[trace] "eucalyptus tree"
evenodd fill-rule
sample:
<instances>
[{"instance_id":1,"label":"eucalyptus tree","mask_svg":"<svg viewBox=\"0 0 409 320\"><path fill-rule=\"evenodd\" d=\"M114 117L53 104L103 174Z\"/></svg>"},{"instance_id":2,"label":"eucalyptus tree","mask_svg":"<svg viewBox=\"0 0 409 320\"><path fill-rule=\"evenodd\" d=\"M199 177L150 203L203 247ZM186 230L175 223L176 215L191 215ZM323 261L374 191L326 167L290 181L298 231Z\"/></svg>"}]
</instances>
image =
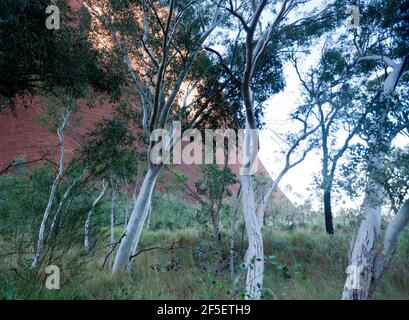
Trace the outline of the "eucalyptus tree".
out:
<instances>
[{"instance_id":1,"label":"eucalyptus tree","mask_svg":"<svg viewBox=\"0 0 409 320\"><path fill-rule=\"evenodd\" d=\"M122 189L125 200L125 205L127 206L129 196L128 181L133 181L139 173L139 168L142 161L140 156L135 149L135 144L140 143L135 133L132 129L133 117L133 113L122 104L115 110L113 119L100 121L97 125L95 129L88 133L89 141L81 150L81 158L92 175L95 180L102 181L101 191L88 212L85 222L84 233L85 252L90 256L90 248L89 233L91 220L95 207L104 195L108 185L111 191L110 229L111 233L109 246L110 260L113 255L113 249L115 245L115 228L118 218L116 202L117 202L118 189ZM127 208L125 207L124 219L127 220Z\"/></svg>"},{"instance_id":2,"label":"eucalyptus tree","mask_svg":"<svg viewBox=\"0 0 409 320\"><path fill-rule=\"evenodd\" d=\"M202 50L202 46L222 20L220 9L221 1L171 1L142 1L138 2L124 1L82 1L91 15L105 32L109 34L110 40L118 55L119 59L124 62L131 85L134 96L138 97L143 116L142 125L143 131L148 141L147 156L148 160L148 170L145 176L130 218L118 249L113 267L113 272L124 270L128 264L131 253L133 247L137 246L147 216L151 198L158 174L163 164L162 154L154 155L152 150L156 142L149 137L155 130L165 129L168 123L173 117L174 108L178 103L178 97L185 80L188 76L196 59ZM175 130L171 129L168 138L170 139Z\"/></svg>"},{"instance_id":3,"label":"eucalyptus tree","mask_svg":"<svg viewBox=\"0 0 409 320\"><path fill-rule=\"evenodd\" d=\"M331 204L331 195L338 163L348 149L353 139L357 137L362 130L363 125L370 110L370 106L362 102L364 98L361 88L365 83L356 70L356 55L349 53L342 54L342 48L345 44L345 36L327 38L322 53L317 65L312 66L303 75L296 58L293 59L293 65L304 90L304 103L297 109L296 114L304 114L309 113L313 115L313 120L319 125L319 141L322 157L322 163L320 187L323 191L323 200L326 232L330 234L334 234L333 219Z\"/></svg>"},{"instance_id":4,"label":"eucalyptus tree","mask_svg":"<svg viewBox=\"0 0 409 320\"><path fill-rule=\"evenodd\" d=\"M55 177L50 190L48 201L41 220L36 248L32 260L31 267L36 268L43 252L46 238L45 232L48 220L55 198L58 187L63 177L65 161L65 131L72 113L77 109L76 102L69 97L68 98L60 95L61 96L53 96L51 102L52 105L48 108L43 116L49 123L51 127L50 129L56 131L59 141L59 146L60 150L59 155L59 160Z\"/></svg>"},{"instance_id":5,"label":"eucalyptus tree","mask_svg":"<svg viewBox=\"0 0 409 320\"><path fill-rule=\"evenodd\" d=\"M195 182L196 192L195 194L199 201L205 214L210 216L213 227L215 242L220 254L220 258L223 259L223 250L221 228L221 221L220 214L226 198L232 196L229 187L237 182L235 175L228 166L226 160L224 167L220 168L215 164L205 165L202 166L202 170L203 178Z\"/></svg>"},{"instance_id":6,"label":"eucalyptus tree","mask_svg":"<svg viewBox=\"0 0 409 320\"><path fill-rule=\"evenodd\" d=\"M84 250L87 258L90 258L89 257L91 253L90 232L90 227L92 216L96 207L104 195L108 186L108 184L106 181L102 181L101 191L100 192L93 202L90 209L87 214L85 223L84 228Z\"/></svg>"},{"instance_id":7,"label":"eucalyptus tree","mask_svg":"<svg viewBox=\"0 0 409 320\"><path fill-rule=\"evenodd\" d=\"M222 64L230 77L235 77L235 86L232 91L237 93L240 98L238 109L242 109L246 131L243 149L243 163L240 174L242 190L243 211L249 245L244 262L247 270L246 283L246 299L261 299L263 290L264 262L264 253L260 219L257 213L250 172L256 158L257 150L257 130L260 124L258 120L262 114L263 104L259 102L264 100L274 92L274 88L280 90L280 85L276 82L271 86L272 90L259 90L266 88L265 80L272 76L279 77L282 71L279 54L286 49L293 49L296 44L307 44L311 37L315 36L331 28L330 16L333 20L337 14L336 8L331 4L318 11L309 9L305 6L308 1L262 1L227 1L225 8L236 21L240 24L239 33L243 33L242 42L236 41L232 56L237 52L245 65L237 66L235 71L224 60ZM290 17L298 8L302 12L299 20ZM283 175L291 165L290 161L291 151L288 155ZM265 197L269 197L275 188L274 184ZM305 132L313 130L307 123ZM259 207L264 212L266 201ZM221 61L221 56L219 52L218 56ZM296 148L299 142L295 141ZM272 57L271 61L266 57Z\"/></svg>"},{"instance_id":8,"label":"eucalyptus tree","mask_svg":"<svg viewBox=\"0 0 409 320\"><path fill-rule=\"evenodd\" d=\"M365 131L362 135L367 147L367 182L364 200L362 206L363 219L353 243L346 281L342 295L342 299L369 299L377 285L383 272L390 262L397 247L399 237L409 219L408 203L406 201L387 227L381 248L377 251L378 239L381 233L381 215L382 207L385 203L385 188L380 181L385 169L385 159L390 149L393 140L399 132L408 131L408 105L404 98L407 92L408 80L405 74L408 67L409 51L407 36L407 31L402 27L408 24L407 6L407 1L369 1L362 4L361 11L363 17L361 27L353 32L353 40L356 50L360 56L359 62L366 68L366 77L370 76L372 86L367 89L373 92L370 102L375 105L365 124Z\"/></svg>"}]
</instances>

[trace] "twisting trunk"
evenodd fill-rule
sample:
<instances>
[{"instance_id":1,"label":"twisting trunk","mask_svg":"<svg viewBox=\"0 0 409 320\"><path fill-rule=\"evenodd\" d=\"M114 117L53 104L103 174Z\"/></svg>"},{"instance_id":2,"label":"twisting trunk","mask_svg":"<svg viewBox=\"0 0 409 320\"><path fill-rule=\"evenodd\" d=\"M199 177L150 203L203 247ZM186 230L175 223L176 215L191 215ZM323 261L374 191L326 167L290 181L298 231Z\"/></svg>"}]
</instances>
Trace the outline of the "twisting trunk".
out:
<instances>
[{"instance_id":1,"label":"twisting trunk","mask_svg":"<svg viewBox=\"0 0 409 320\"><path fill-rule=\"evenodd\" d=\"M245 259L245 264L247 269L246 284L246 299L260 299L264 273L264 253L261 229L255 213L254 196L252 186L251 176L241 176L241 182L243 190L243 205L244 217L249 245Z\"/></svg>"},{"instance_id":2,"label":"twisting trunk","mask_svg":"<svg viewBox=\"0 0 409 320\"><path fill-rule=\"evenodd\" d=\"M349 267L347 269L347 278L342 295L342 299L347 300L365 300L369 298L369 292L370 284L373 274L374 251L380 230L381 218L381 206L383 195L383 189L375 180L376 173L373 168L370 173L367 193L363 205L363 211L365 215L364 219L361 223L353 248ZM379 168L381 159L378 158L374 164Z\"/></svg>"},{"instance_id":3,"label":"twisting trunk","mask_svg":"<svg viewBox=\"0 0 409 320\"><path fill-rule=\"evenodd\" d=\"M115 243L115 224L116 198L116 192L117 186L116 181L112 186L111 205L110 226L110 234L111 232L110 238L109 249L111 253L110 252L109 265L110 269L112 269L113 257L113 247Z\"/></svg>"},{"instance_id":4,"label":"twisting trunk","mask_svg":"<svg viewBox=\"0 0 409 320\"><path fill-rule=\"evenodd\" d=\"M84 249L87 257L89 257L91 249L90 247L89 236L89 229L93 212L96 206L104 195L108 185L104 180L102 184L102 189L100 193L97 198L96 198L92 204L92 206L87 215L87 216L84 228Z\"/></svg>"},{"instance_id":5,"label":"twisting trunk","mask_svg":"<svg viewBox=\"0 0 409 320\"><path fill-rule=\"evenodd\" d=\"M261 228L258 218L256 214L255 201L250 171L251 167L254 163L255 156L257 153L257 147L253 140L257 138L255 130L250 130L248 122L247 121L245 137L244 150L245 154L242 169L241 167L240 177L243 194L243 209L245 225L249 244L244 263L247 270L246 283L246 299L257 300L261 298L262 292L264 273L264 252Z\"/></svg>"},{"instance_id":6,"label":"twisting trunk","mask_svg":"<svg viewBox=\"0 0 409 320\"><path fill-rule=\"evenodd\" d=\"M374 149L372 159L370 159L370 165L367 189L363 205L364 218L360 226L353 248L350 261L350 265L347 269L347 277L342 295L342 299L349 300L368 300L374 289L377 281L376 276L376 266L375 251L377 239L380 231L381 217L381 206L383 205L384 189L381 184L377 181L377 176L384 170L384 150L390 147L393 137L387 133L384 127L384 123L388 115L386 109L381 109L379 116L375 119L375 124L378 128L377 132L371 136L371 142ZM368 56L360 59L363 60L383 60L387 65L393 69L385 80L383 86L383 96L387 98L394 90L408 61L408 56L400 63L396 63L384 56ZM390 236L396 233L402 228L401 223L405 221L405 217L406 207L404 206L399 217L393 220L393 224L388 227L389 230L388 239L394 239ZM385 267L380 267L378 272L380 275ZM384 247L389 252L388 245L386 242ZM378 262L384 260L379 257Z\"/></svg>"},{"instance_id":7,"label":"twisting trunk","mask_svg":"<svg viewBox=\"0 0 409 320\"><path fill-rule=\"evenodd\" d=\"M148 212L153 191L160 168L160 166L151 166L148 170L143 182L125 232L122 238L113 266L112 271L115 272L126 269L131 255L133 245L137 247L139 242L140 237Z\"/></svg>"},{"instance_id":8,"label":"twisting trunk","mask_svg":"<svg viewBox=\"0 0 409 320\"><path fill-rule=\"evenodd\" d=\"M385 269L387 269L398 246L400 236L405 227L409 222L409 199L403 205L391 222L389 224L386 231L383 246L378 252L375 257L374 264L374 274L370 286L369 294L369 298L370 298L380 280Z\"/></svg>"},{"instance_id":9,"label":"twisting trunk","mask_svg":"<svg viewBox=\"0 0 409 320\"><path fill-rule=\"evenodd\" d=\"M63 118L62 122L57 130L57 132L60 144L60 158L58 170L57 174L53 182L50 193L48 201L46 208L44 212L39 231L37 244L36 251L33 257L31 267L36 268L39 260L41 256L44 249L44 235L47 222L49 214L51 210L57 189L63 174L64 168L65 151L64 130L67 123L71 114L71 112L67 110L64 110Z\"/></svg>"}]
</instances>

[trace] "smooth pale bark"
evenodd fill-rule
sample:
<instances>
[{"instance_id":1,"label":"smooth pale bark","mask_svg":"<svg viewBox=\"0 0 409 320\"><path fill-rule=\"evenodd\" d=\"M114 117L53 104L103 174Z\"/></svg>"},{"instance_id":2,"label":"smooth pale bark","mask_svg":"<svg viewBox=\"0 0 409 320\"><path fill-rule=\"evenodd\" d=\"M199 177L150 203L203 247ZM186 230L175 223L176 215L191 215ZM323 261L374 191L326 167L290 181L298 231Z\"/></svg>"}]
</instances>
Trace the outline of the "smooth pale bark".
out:
<instances>
[{"instance_id":1,"label":"smooth pale bark","mask_svg":"<svg viewBox=\"0 0 409 320\"><path fill-rule=\"evenodd\" d=\"M263 30L261 21L261 17L265 8L268 4L268 0L262 0L256 3L255 1L251 2L251 13L250 18L244 18L231 1L228 11L239 20L245 32L245 64L240 86L242 98L245 106L246 116L246 133L245 144L246 156L248 156L247 149L249 147L250 155L250 159L246 158L241 169L240 176L243 193L243 211L249 246L245 259L245 268L247 268L246 287L246 299L258 299L262 298L264 265L264 252L260 220L263 219L264 211L262 215L257 215L256 210L253 187L250 174L246 170L250 169L256 159L258 149L254 143L253 136L257 131L257 127L255 113L254 95L252 89L252 82L257 66L260 66L261 61L278 27L285 17L294 7L292 1L282 1L274 19ZM256 32L259 26L261 32Z\"/></svg>"},{"instance_id":2,"label":"smooth pale bark","mask_svg":"<svg viewBox=\"0 0 409 320\"><path fill-rule=\"evenodd\" d=\"M152 210L152 205L150 205L148 211L147 223L146 224L146 229L149 229L150 227L151 220ZM136 247L135 245L135 249L136 250ZM134 253L134 251L132 252ZM137 252L135 251L135 253Z\"/></svg>"},{"instance_id":3,"label":"smooth pale bark","mask_svg":"<svg viewBox=\"0 0 409 320\"><path fill-rule=\"evenodd\" d=\"M39 231L37 244L36 251L33 257L31 267L36 268L39 260L42 254L44 249L45 239L44 235L47 222L53 203L55 196L56 191L63 174L64 169L65 149L64 130L67 123L69 119L71 112L64 110L63 120L57 130L57 134L59 139L60 145L60 158L58 170L57 174L53 182L50 193L48 201L46 208L44 212Z\"/></svg>"},{"instance_id":4,"label":"smooth pale bark","mask_svg":"<svg viewBox=\"0 0 409 320\"><path fill-rule=\"evenodd\" d=\"M251 176L241 175L241 181L243 192L243 205L244 217L249 245L245 259L246 269L247 267L246 286L246 299L255 300L262 298L261 297L264 273L264 255L263 242L261 230L257 217L255 213L254 197L252 185Z\"/></svg>"},{"instance_id":5,"label":"smooth pale bark","mask_svg":"<svg viewBox=\"0 0 409 320\"><path fill-rule=\"evenodd\" d=\"M109 263L110 269L112 269L113 259L113 254L112 250L115 243L115 223L116 217L115 219L116 213L115 215L116 207L116 194L117 186L116 182L113 186L112 190L111 203L110 227L110 234L111 232L110 238L109 249L111 253L110 254Z\"/></svg>"},{"instance_id":6,"label":"smooth pale bark","mask_svg":"<svg viewBox=\"0 0 409 320\"><path fill-rule=\"evenodd\" d=\"M127 224L129 213L129 206L128 195L129 187L127 179L124 171L125 192L124 193L125 196L124 201L125 212L124 219L124 232Z\"/></svg>"},{"instance_id":7,"label":"smooth pale bark","mask_svg":"<svg viewBox=\"0 0 409 320\"><path fill-rule=\"evenodd\" d=\"M382 186L377 181L377 176L383 169L384 152L380 149L370 160L372 167L369 172L368 185L363 205L364 218L360 226L353 248L351 256L350 264L347 269L347 277L342 295L342 299L347 300L366 300L370 298L371 287L375 277L375 249L380 230L381 216L381 208L383 204L384 190ZM375 56L368 56L360 60L383 60L389 67L393 68L384 82L383 96L387 97L393 92L398 82L407 59L406 57L401 63L396 63L387 57ZM383 127L383 123L387 116L385 111L376 119L376 123L379 128L378 135L371 138L373 146L384 145L388 148L391 144L391 138L387 141L383 141L387 135Z\"/></svg>"},{"instance_id":8,"label":"smooth pale bark","mask_svg":"<svg viewBox=\"0 0 409 320\"><path fill-rule=\"evenodd\" d=\"M248 26L242 18L240 21L245 26L246 36L246 49L245 51L246 61L241 84L241 94L246 110L246 126L243 149L243 164L240 171L240 178L242 189L243 215L249 244L244 261L245 268L247 272L246 278L245 299L256 300L260 299L262 295L264 272L264 252L261 228L256 211L254 192L250 172L256 158L258 147L255 139L258 139L257 134L257 127L254 112L254 96L252 91L251 84L258 58L265 50L268 40L263 38L255 43L254 36L261 15L267 3L267 0L262 0L257 7L253 7L253 16ZM265 32L270 33L275 28L270 26Z\"/></svg>"},{"instance_id":9,"label":"smooth pale bark","mask_svg":"<svg viewBox=\"0 0 409 320\"><path fill-rule=\"evenodd\" d=\"M250 130L250 124L247 122L245 134L243 162L243 165L240 172L240 177L243 195L242 196L244 220L249 244L244 261L247 270L246 281L246 290L245 299L256 300L261 299L262 293L264 273L264 251L261 227L256 213L254 192L250 172L258 151L255 141L258 138L255 130Z\"/></svg>"},{"instance_id":10,"label":"smooth pale bark","mask_svg":"<svg viewBox=\"0 0 409 320\"><path fill-rule=\"evenodd\" d=\"M164 129L171 116L171 110L177 98L196 57L202 49L203 44L222 20L219 16L222 0L218 0L216 4L210 1L208 11L212 15L208 20L208 25L203 24L202 15L200 14L202 3L198 8L193 1L183 10L174 15L176 1L172 0L167 7L165 16L154 14L163 27L161 49L154 53L150 50L148 44L149 33L154 30L148 26L149 19L147 7L143 4L143 26L144 34L141 40L147 57L156 69L155 71L151 70L154 75L149 81L142 80L133 68L133 64L127 46L121 42L124 37L114 28L110 15L102 15L98 9L85 2L85 6L91 15L100 21L104 27L108 29L127 68L135 93L139 96L143 111L142 127L148 139L155 129ZM114 273L126 269L133 248L138 246L140 236L147 216L151 198L160 167L151 163L148 170L121 241L112 270ZM193 12L194 20L200 22L201 27L197 34L197 38L191 43L183 64L175 73L167 74L176 68L169 67L178 32L178 26L187 11ZM150 153L155 143L151 139L148 149L148 159L150 159ZM170 78L174 79L172 87L168 88Z\"/></svg>"},{"instance_id":11,"label":"smooth pale bark","mask_svg":"<svg viewBox=\"0 0 409 320\"><path fill-rule=\"evenodd\" d=\"M137 252L139 238L135 238L132 244L131 257L135 255ZM147 220L146 225L146 229L148 229L149 228L150 220L152 212L152 203L150 203L148 209ZM128 268L131 264L133 260L129 260Z\"/></svg>"},{"instance_id":12,"label":"smooth pale bark","mask_svg":"<svg viewBox=\"0 0 409 320\"><path fill-rule=\"evenodd\" d=\"M107 183L103 182L102 190L101 191L97 198L96 198L92 204L92 206L87 215L87 216L84 228L84 249L87 256L91 255L90 254L89 230L89 229L93 212L96 206L104 195L108 185Z\"/></svg>"},{"instance_id":13,"label":"smooth pale bark","mask_svg":"<svg viewBox=\"0 0 409 320\"><path fill-rule=\"evenodd\" d=\"M379 203L383 197L383 188L375 181L373 176L375 173L370 174L370 178L369 188L363 204L363 210L365 217L360 226L351 255L350 265L347 270L347 277L342 296L343 300L368 300L370 284L373 274L374 251L380 230L381 218L381 208Z\"/></svg>"},{"instance_id":14,"label":"smooth pale bark","mask_svg":"<svg viewBox=\"0 0 409 320\"><path fill-rule=\"evenodd\" d=\"M385 235L384 242L382 248L380 249L375 257L374 266L374 273L373 280L370 287L369 293L369 297L371 296L380 280L384 271L387 269L397 248L399 243L399 239L405 227L409 222L409 199L403 205L396 215L388 225Z\"/></svg>"},{"instance_id":15,"label":"smooth pale bark","mask_svg":"<svg viewBox=\"0 0 409 320\"><path fill-rule=\"evenodd\" d=\"M85 172L85 170L67 189L62 198L59 204L56 212L52 221L49 232L48 237L49 238L51 237L56 224L56 222L62 210L63 205L68 197L71 191L81 179L84 176Z\"/></svg>"},{"instance_id":16,"label":"smooth pale bark","mask_svg":"<svg viewBox=\"0 0 409 320\"><path fill-rule=\"evenodd\" d=\"M138 246L139 241L144 224L148 213L153 191L158 175L160 168L159 166L153 167L151 166L148 170L143 182L125 232L120 243L118 251L116 255L112 270L114 273L127 268L133 247Z\"/></svg>"},{"instance_id":17,"label":"smooth pale bark","mask_svg":"<svg viewBox=\"0 0 409 320\"><path fill-rule=\"evenodd\" d=\"M52 205L55 195L56 190L58 185L59 178L55 180L54 180L50 193L49 198L45 212L44 212L40 227L38 238L36 251L33 257L32 263L31 266L32 268L36 268L41 255L44 249L44 234L47 221Z\"/></svg>"}]
</instances>

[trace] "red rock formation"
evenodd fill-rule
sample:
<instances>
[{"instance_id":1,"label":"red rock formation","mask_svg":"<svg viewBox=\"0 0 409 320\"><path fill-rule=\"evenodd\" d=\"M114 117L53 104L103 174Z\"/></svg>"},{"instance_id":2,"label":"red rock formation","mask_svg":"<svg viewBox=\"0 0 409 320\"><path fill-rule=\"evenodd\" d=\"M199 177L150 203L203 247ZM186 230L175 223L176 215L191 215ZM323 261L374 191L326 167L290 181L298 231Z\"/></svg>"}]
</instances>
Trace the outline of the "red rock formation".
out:
<instances>
[{"instance_id":1,"label":"red rock formation","mask_svg":"<svg viewBox=\"0 0 409 320\"><path fill-rule=\"evenodd\" d=\"M22 157L27 161L34 161L38 159L44 158L56 161L58 158L58 141L57 134L48 130L46 124L37 122L36 119L42 112L41 101L35 98L31 101L26 101L19 97L15 99L16 116L12 115L10 111L0 114L0 172L9 165L17 158ZM74 123L68 130L66 134L66 159L68 161L74 157L77 149L85 144L87 140L87 133L94 128L97 121L112 118L113 114L113 109L112 105L107 103L91 109L84 102L80 104L80 109L73 117L70 123ZM182 164L180 165L172 165L169 170L182 172L187 178L187 185L195 191L194 182L200 178L200 169L198 165L190 165ZM274 195L274 199L281 201L287 201L286 196L279 189ZM265 176L269 176L267 171L261 162L259 162L258 170L258 174ZM239 164L230 166L233 172L238 176L240 168ZM194 197L186 195L186 200L191 201L195 201ZM163 191L167 188L159 183L158 189ZM234 185L232 189L234 195L238 189L238 185ZM75 118L80 119L76 125Z\"/></svg>"}]
</instances>

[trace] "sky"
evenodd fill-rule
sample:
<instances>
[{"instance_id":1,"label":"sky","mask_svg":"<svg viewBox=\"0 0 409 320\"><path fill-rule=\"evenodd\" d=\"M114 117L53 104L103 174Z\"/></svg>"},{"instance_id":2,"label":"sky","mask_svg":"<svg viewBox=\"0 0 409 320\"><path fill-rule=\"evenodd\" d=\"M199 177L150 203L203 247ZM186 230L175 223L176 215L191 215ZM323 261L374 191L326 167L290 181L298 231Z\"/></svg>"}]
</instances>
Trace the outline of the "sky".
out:
<instances>
[{"instance_id":1,"label":"sky","mask_svg":"<svg viewBox=\"0 0 409 320\"><path fill-rule=\"evenodd\" d=\"M283 167L283 156L279 157L280 145L279 141L273 131L283 134L284 133L293 130L292 125L289 119L291 113L302 101L302 88L298 78L292 65L286 64L284 70L287 84L285 90L275 95L268 100L265 110L265 119L266 126L260 133L260 149L259 156L261 160L273 179ZM311 151L304 161L297 166L291 169L283 178L279 186L286 194L291 201L296 203L309 198L313 200L313 205L317 210L321 204L315 191L316 185L313 178L314 174L319 174L321 167L321 157L318 150ZM342 208L346 208L357 209L360 205L361 199L350 199L343 195L342 203L334 203L335 210ZM403 147L409 145L409 137L401 135L397 137L394 141L395 146ZM308 63L313 62L315 58L310 56ZM285 187L290 186L291 190Z\"/></svg>"},{"instance_id":2,"label":"sky","mask_svg":"<svg viewBox=\"0 0 409 320\"><path fill-rule=\"evenodd\" d=\"M302 89L298 79L291 64L287 64L284 70L287 84L285 90L277 94L269 99L266 105L265 112L265 128L260 133L260 149L259 156L261 160L273 179L283 167L284 159L279 153L283 145L277 138L274 132L282 134L293 130L290 120L290 114L302 101L301 93ZM313 174L320 170L320 157L318 153L314 151L309 153L305 160L300 164L292 169L285 175L280 183L280 187L287 195L292 202L296 202L300 200L299 195L304 199L310 197L314 189L314 183ZM291 186L291 191L286 188L287 185Z\"/></svg>"}]
</instances>

